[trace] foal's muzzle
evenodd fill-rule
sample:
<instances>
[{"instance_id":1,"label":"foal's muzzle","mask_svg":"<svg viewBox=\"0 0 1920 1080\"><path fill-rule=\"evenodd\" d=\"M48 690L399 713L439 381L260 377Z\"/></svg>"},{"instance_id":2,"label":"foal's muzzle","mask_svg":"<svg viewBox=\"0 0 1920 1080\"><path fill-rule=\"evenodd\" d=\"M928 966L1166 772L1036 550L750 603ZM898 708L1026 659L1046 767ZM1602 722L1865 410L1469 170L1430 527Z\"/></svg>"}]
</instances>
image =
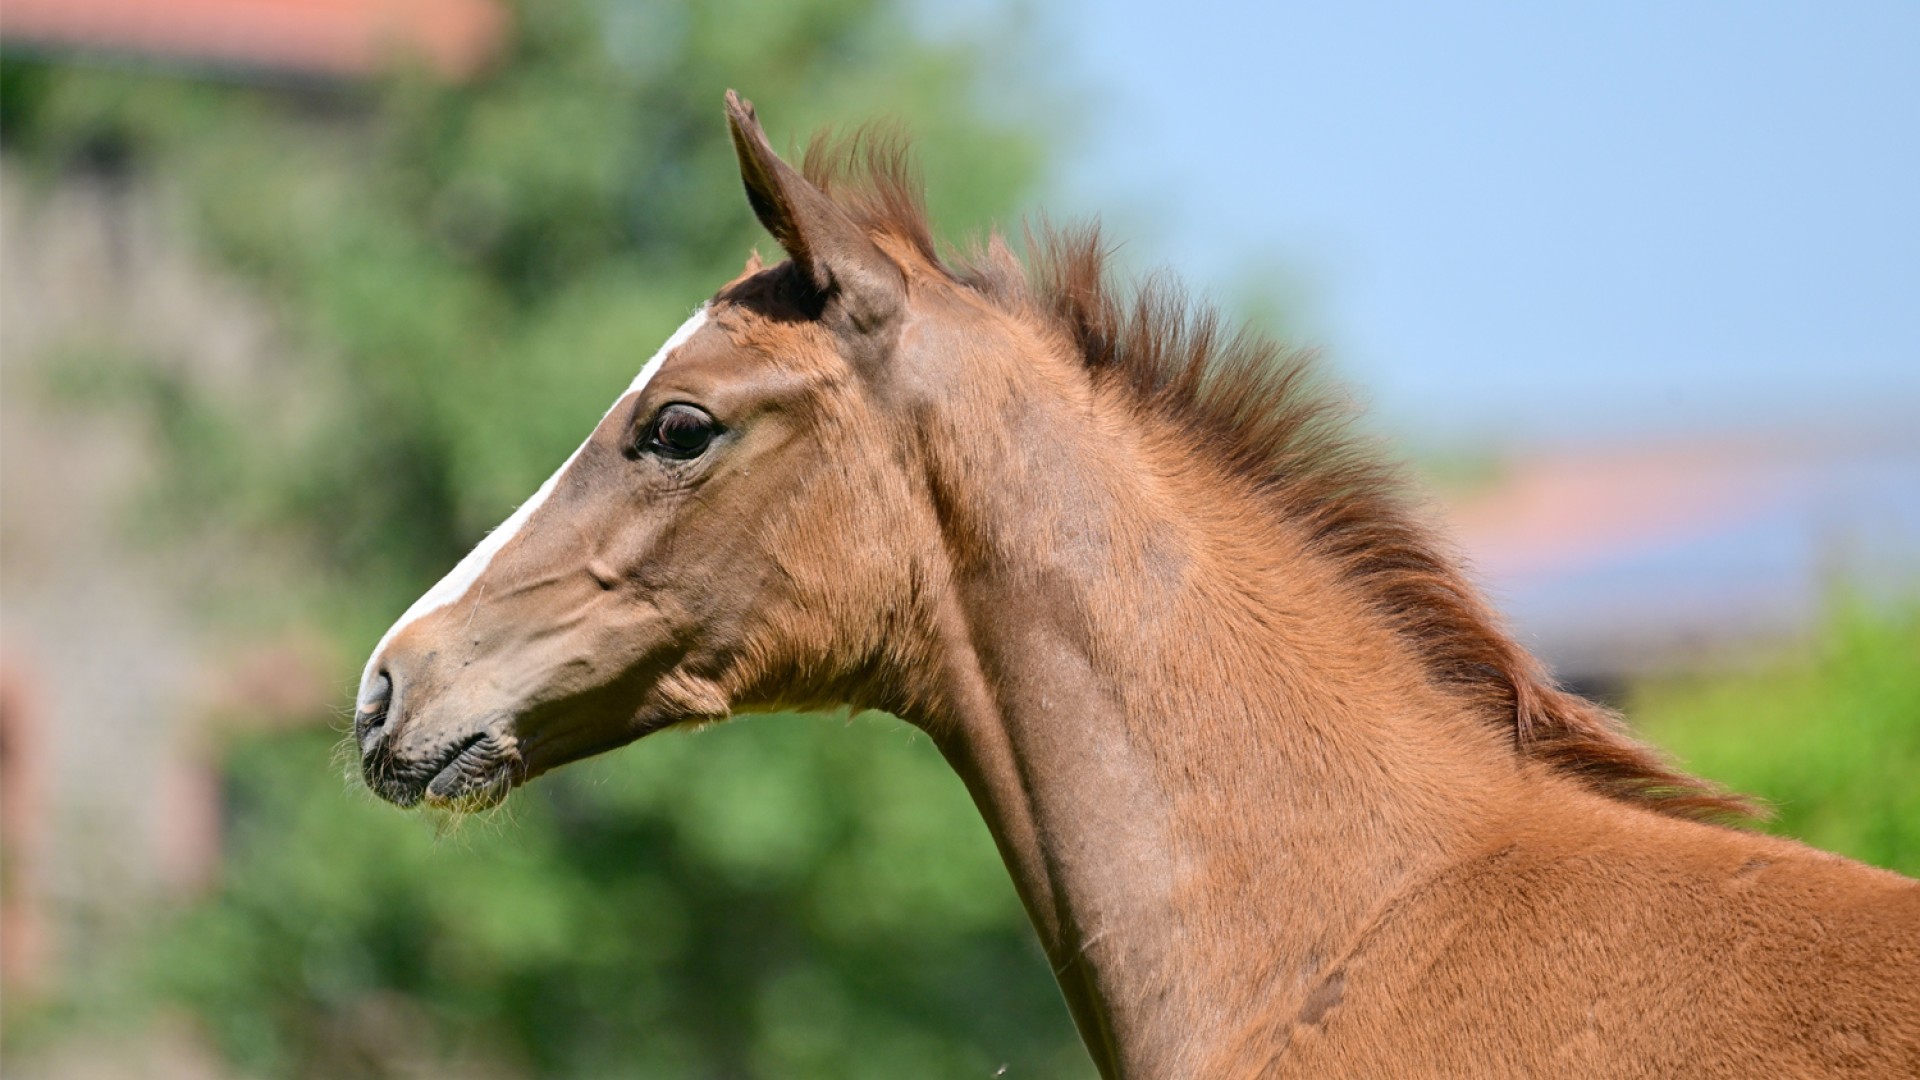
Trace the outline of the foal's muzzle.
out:
<instances>
[{"instance_id":1,"label":"foal's muzzle","mask_svg":"<svg viewBox=\"0 0 1920 1080\"><path fill-rule=\"evenodd\" d=\"M401 668L391 659L365 683L355 709L354 732L363 779L380 797L404 807L424 801L472 807L497 802L525 774L515 740L498 724L435 723L432 717L408 714L407 681Z\"/></svg>"}]
</instances>

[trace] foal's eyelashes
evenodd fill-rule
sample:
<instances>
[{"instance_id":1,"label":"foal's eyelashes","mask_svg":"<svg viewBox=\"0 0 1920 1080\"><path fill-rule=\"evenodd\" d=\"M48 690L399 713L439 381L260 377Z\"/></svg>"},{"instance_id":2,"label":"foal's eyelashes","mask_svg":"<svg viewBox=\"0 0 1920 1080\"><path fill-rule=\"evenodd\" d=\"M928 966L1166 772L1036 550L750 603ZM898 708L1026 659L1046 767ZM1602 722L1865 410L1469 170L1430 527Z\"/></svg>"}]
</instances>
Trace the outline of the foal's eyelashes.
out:
<instances>
[{"instance_id":1,"label":"foal's eyelashes","mask_svg":"<svg viewBox=\"0 0 1920 1080\"><path fill-rule=\"evenodd\" d=\"M641 442L640 450L676 459L687 459L699 456L708 448L721 429L717 420L709 413L697 406L685 403L669 403L660 409L648 426Z\"/></svg>"}]
</instances>

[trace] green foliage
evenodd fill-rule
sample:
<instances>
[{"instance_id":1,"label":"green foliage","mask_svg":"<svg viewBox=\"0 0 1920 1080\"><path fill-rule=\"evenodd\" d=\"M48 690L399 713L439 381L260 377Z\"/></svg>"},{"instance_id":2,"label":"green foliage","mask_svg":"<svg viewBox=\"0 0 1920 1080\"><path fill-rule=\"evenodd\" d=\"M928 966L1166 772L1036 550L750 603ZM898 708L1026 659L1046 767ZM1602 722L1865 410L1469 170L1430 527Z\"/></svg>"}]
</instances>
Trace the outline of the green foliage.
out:
<instances>
[{"instance_id":1,"label":"green foliage","mask_svg":"<svg viewBox=\"0 0 1920 1080\"><path fill-rule=\"evenodd\" d=\"M193 82L151 73L8 61L1 118L9 148L46 178L74 168L142 171L182 200L192 235L268 301L299 348L287 359L298 423L171 375L127 377L140 359L100 355L69 365L61 393L140 412L172 458L168 491L146 509L177 516L163 539L207 522L273 536L309 555L298 619L358 657L390 619L563 460L665 335L766 241L745 207L720 105L729 84L758 101L777 145L826 122L891 115L907 123L923 147L936 220L969 232L1013 210L1041 167L1040 133L992 116L989 100L1022 98L1000 66L1019 51L984 26L978 40L921 41L885 0L750 0L694 5L542 1L521 7L513 52L477 82L455 86L403 75L374 90L311 93ZM877 1076L1075 1075L1089 1068L990 839L956 779L926 744L892 721L753 720L694 735L674 734L553 776L514 797L499 818L443 829L375 803L331 765L333 735L316 731L238 740L225 763L229 838L220 884L152 942L151 986L192 1010L247 1075Z\"/></svg>"},{"instance_id":2,"label":"green foliage","mask_svg":"<svg viewBox=\"0 0 1920 1080\"><path fill-rule=\"evenodd\" d=\"M450 1068L482 1060L513 1074L564 1076L984 1076L1006 1063L1012 1075L1070 1075L1086 1067L997 856L958 781L922 737L878 715L848 724L796 716L740 720L695 734L677 733L561 773L515 796L498 818L458 822L407 820L312 766L328 752L320 734L258 739L240 746L229 765L230 867L217 899L192 911L159 948L155 971L169 995L192 1004L239 1066L262 1075L381 1073L416 1055Z\"/></svg>"},{"instance_id":3,"label":"green foliage","mask_svg":"<svg viewBox=\"0 0 1920 1080\"><path fill-rule=\"evenodd\" d=\"M1767 800L1777 812L1770 830L1910 875L1920 875L1920 735L1920 606L1892 611L1847 610L1833 618L1810 661L1767 673L1655 684L1641 688L1630 712L1641 729L1697 772Z\"/></svg>"}]
</instances>

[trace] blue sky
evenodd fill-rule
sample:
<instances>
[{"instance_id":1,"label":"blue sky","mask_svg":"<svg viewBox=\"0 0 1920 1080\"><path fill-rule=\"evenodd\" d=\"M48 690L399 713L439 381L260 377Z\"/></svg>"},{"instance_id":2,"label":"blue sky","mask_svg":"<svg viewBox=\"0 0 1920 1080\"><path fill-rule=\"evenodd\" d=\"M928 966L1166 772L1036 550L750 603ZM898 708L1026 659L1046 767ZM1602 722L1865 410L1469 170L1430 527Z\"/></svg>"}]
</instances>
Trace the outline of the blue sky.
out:
<instances>
[{"instance_id":1,"label":"blue sky","mask_svg":"<svg viewBox=\"0 0 1920 1080\"><path fill-rule=\"evenodd\" d=\"M1392 428L1435 441L1579 440L1713 429L1810 428L1911 432L1920 427L1920 3L1304 4L1225 4L1076 0L1039 9L1071 85L1089 89L1083 125L1066 134L1063 173L1049 204L1057 214L1103 213L1137 262L1172 264L1195 285L1225 298L1245 295L1251 270L1279 286L1300 333L1323 347Z\"/></svg>"}]
</instances>

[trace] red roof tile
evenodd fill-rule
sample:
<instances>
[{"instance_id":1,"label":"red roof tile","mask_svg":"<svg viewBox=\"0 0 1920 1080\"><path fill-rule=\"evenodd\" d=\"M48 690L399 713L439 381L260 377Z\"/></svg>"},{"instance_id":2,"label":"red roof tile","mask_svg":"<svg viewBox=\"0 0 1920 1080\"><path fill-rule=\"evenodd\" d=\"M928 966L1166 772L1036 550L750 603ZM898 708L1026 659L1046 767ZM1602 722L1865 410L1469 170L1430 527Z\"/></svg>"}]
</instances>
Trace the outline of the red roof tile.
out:
<instances>
[{"instance_id":1,"label":"red roof tile","mask_svg":"<svg viewBox=\"0 0 1920 1080\"><path fill-rule=\"evenodd\" d=\"M508 29L505 13L495 0L8 0L0 6L0 36L7 42L94 50L332 77L357 77L371 74L402 58L414 58L449 79L472 75L500 50Z\"/></svg>"}]
</instances>

